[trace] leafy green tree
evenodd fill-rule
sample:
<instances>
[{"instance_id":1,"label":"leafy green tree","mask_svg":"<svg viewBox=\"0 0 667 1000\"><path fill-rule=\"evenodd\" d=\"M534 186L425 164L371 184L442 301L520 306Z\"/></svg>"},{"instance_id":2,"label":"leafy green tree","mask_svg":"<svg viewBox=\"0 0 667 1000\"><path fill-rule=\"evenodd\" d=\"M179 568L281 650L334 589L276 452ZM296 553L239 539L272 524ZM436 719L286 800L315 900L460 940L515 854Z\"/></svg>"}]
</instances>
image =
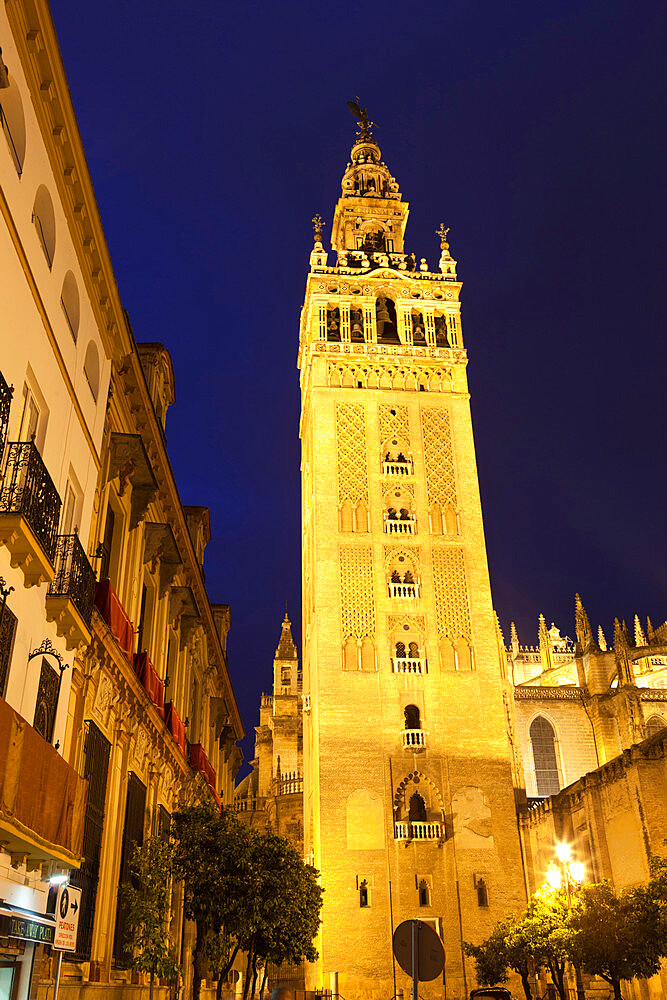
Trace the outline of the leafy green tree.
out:
<instances>
[{"instance_id":1,"label":"leafy green tree","mask_svg":"<svg viewBox=\"0 0 667 1000\"><path fill-rule=\"evenodd\" d=\"M179 969L171 954L171 943L168 932L171 898L172 847L161 838L151 838L134 851L130 864L130 880L123 887L123 900L127 910L127 950L131 956L131 964L134 969L149 973L149 999L153 1000L154 978L173 976Z\"/></svg>"},{"instance_id":2,"label":"leafy green tree","mask_svg":"<svg viewBox=\"0 0 667 1000\"><path fill-rule=\"evenodd\" d=\"M617 894L608 882L584 884L580 892L580 906L572 915L573 944L572 949L573 956L587 973L598 975L611 985L616 1000L621 1000L621 981L638 977L647 978L659 972L661 958L667 954L667 942L665 938L665 919L658 886L652 884L624 890Z\"/></svg>"},{"instance_id":3,"label":"leafy green tree","mask_svg":"<svg viewBox=\"0 0 667 1000\"><path fill-rule=\"evenodd\" d=\"M520 934L527 953L533 956L536 964L547 968L561 1000L567 1000L567 992L565 982L566 965L571 958L573 933L570 923L571 915L578 906L576 894L572 895L570 910L564 890L543 887L534 894L520 923Z\"/></svg>"},{"instance_id":4,"label":"leafy green tree","mask_svg":"<svg viewBox=\"0 0 667 1000\"><path fill-rule=\"evenodd\" d=\"M474 958L477 981L482 985L497 985L507 982L507 968L512 968L521 978L526 1000L531 1000L531 992L529 979L531 954L522 931L521 920L510 914L496 924L490 936L479 945L464 943L464 949L467 954Z\"/></svg>"}]
</instances>

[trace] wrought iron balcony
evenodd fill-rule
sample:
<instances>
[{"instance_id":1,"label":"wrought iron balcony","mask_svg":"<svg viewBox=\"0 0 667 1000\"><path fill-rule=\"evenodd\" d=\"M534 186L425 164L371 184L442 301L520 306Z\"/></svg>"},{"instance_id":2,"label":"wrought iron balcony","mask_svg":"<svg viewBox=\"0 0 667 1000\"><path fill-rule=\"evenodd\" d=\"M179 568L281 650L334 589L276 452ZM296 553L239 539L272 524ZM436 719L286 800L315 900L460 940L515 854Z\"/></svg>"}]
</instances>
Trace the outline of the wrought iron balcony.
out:
<instances>
[{"instance_id":1,"label":"wrought iron balcony","mask_svg":"<svg viewBox=\"0 0 667 1000\"><path fill-rule=\"evenodd\" d=\"M57 634L66 638L67 649L74 649L80 644L90 642L91 634L90 628L95 588L95 575L77 535L58 535L57 540L55 562L55 576L49 587L46 600L47 620L57 622Z\"/></svg>"},{"instance_id":2,"label":"wrought iron balcony","mask_svg":"<svg viewBox=\"0 0 667 1000\"><path fill-rule=\"evenodd\" d=\"M395 823L395 838L399 840L438 840L442 837L440 822L417 822L401 821Z\"/></svg>"},{"instance_id":3,"label":"wrought iron balcony","mask_svg":"<svg viewBox=\"0 0 667 1000\"><path fill-rule=\"evenodd\" d=\"M416 522L414 518L407 519L387 518L385 521L385 533L402 534L414 534L416 531Z\"/></svg>"},{"instance_id":4,"label":"wrought iron balcony","mask_svg":"<svg viewBox=\"0 0 667 1000\"><path fill-rule=\"evenodd\" d=\"M8 427L10 408L14 390L13 386L9 386L0 372L0 461L1 461L5 445Z\"/></svg>"},{"instance_id":5,"label":"wrought iron balcony","mask_svg":"<svg viewBox=\"0 0 667 1000\"><path fill-rule=\"evenodd\" d=\"M419 595L418 588L418 584L414 583L406 583L388 582L388 596L392 598L417 598Z\"/></svg>"},{"instance_id":6,"label":"wrought iron balcony","mask_svg":"<svg viewBox=\"0 0 667 1000\"><path fill-rule=\"evenodd\" d=\"M0 496L0 544L8 545L11 555L11 565L23 569L26 586L31 586L51 581L54 577L54 564L57 542L57 532L61 506L61 500L34 442L13 442L8 445Z\"/></svg>"},{"instance_id":7,"label":"wrought iron balcony","mask_svg":"<svg viewBox=\"0 0 667 1000\"><path fill-rule=\"evenodd\" d=\"M402 673L423 674L427 673L426 660L422 658L404 657L392 657L393 669L393 673Z\"/></svg>"},{"instance_id":8,"label":"wrought iron balcony","mask_svg":"<svg viewBox=\"0 0 667 1000\"><path fill-rule=\"evenodd\" d=\"M419 729L404 729L402 732L402 738L403 748L412 750L423 749L426 747L426 731Z\"/></svg>"}]
</instances>

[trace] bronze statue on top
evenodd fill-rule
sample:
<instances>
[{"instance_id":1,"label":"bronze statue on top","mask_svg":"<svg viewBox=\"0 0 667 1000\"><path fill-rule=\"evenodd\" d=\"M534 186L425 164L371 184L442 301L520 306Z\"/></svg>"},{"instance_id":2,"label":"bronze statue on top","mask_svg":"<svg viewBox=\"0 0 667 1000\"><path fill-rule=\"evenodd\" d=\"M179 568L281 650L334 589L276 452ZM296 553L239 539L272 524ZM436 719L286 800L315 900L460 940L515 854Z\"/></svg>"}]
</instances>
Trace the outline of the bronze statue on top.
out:
<instances>
[{"instance_id":1,"label":"bronze statue on top","mask_svg":"<svg viewBox=\"0 0 667 1000\"><path fill-rule=\"evenodd\" d=\"M372 129L376 124L370 121L366 109L360 106L358 96L355 96L355 101L347 101L347 107L354 116L359 126L359 130L357 134L360 141L372 141Z\"/></svg>"}]
</instances>

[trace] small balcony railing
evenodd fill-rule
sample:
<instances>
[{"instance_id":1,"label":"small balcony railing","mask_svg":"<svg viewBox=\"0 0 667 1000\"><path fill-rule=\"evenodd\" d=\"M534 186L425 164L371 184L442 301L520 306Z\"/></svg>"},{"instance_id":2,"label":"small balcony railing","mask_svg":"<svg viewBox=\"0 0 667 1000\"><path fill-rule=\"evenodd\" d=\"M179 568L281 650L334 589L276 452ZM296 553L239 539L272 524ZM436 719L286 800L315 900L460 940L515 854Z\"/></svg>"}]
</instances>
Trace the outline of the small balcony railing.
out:
<instances>
[{"instance_id":1,"label":"small balcony railing","mask_svg":"<svg viewBox=\"0 0 667 1000\"><path fill-rule=\"evenodd\" d=\"M426 731L419 729L404 729L402 732L403 749L423 749L426 745Z\"/></svg>"},{"instance_id":2,"label":"small balcony railing","mask_svg":"<svg viewBox=\"0 0 667 1000\"><path fill-rule=\"evenodd\" d=\"M298 794L303 792L303 777L297 772L289 772L274 780L275 793L278 795Z\"/></svg>"},{"instance_id":3,"label":"small balcony railing","mask_svg":"<svg viewBox=\"0 0 667 1000\"><path fill-rule=\"evenodd\" d=\"M385 532L395 534L414 534L416 530L416 523L415 519L397 519L387 518L385 521Z\"/></svg>"},{"instance_id":4,"label":"small balcony railing","mask_svg":"<svg viewBox=\"0 0 667 1000\"><path fill-rule=\"evenodd\" d=\"M49 561L53 565L56 553L57 534L61 505L61 500L34 442L11 442L8 447L0 498L0 515L22 515L37 539Z\"/></svg>"},{"instance_id":5,"label":"small balcony railing","mask_svg":"<svg viewBox=\"0 0 667 1000\"><path fill-rule=\"evenodd\" d=\"M383 461L383 471L385 475L402 476L413 476L413 468L412 461L407 461L397 462Z\"/></svg>"},{"instance_id":6,"label":"small balcony railing","mask_svg":"<svg viewBox=\"0 0 667 1000\"><path fill-rule=\"evenodd\" d=\"M404 657L392 657L393 673L426 674L427 670L426 660L422 658Z\"/></svg>"},{"instance_id":7,"label":"small balcony railing","mask_svg":"<svg viewBox=\"0 0 667 1000\"><path fill-rule=\"evenodd\" d=\"M0 462L4 451L8 427L10 408L14 390L13 386L9 386L0 372Z\"/></svg>"},{"instance_id":8,"label":"small balcony railing","mask_svg":"<svg viewBox=\"0 0 667 1000\"><path fill-rule=\"evenodd\" d=\"M66 597L72 601L86 626L90 627L95 589L95 575L77 535L59 535L57 539L55 559L55 576L48 589L48 597Z\"/></svg>"},{"instance_id":9,"label":"small balcony railing","mask_svg":"<svg viewBox=\"0 0 667 1000\"><path fill-rule=\"evenodd\" d=\"M417 583L402 583L388 582L388 595L392 598L416 598L419 596Z\"/></svg>"},{"instance_id":10,"label":"small balcony railing","mask_svg":"<svg viewBox=\"0 0 667 1000\"><path fill-rule=\"evenodd\" d=\"M395 823L395 838L398 840L439 840L441 837L441 824L438 822L408 822L403 821Z\"/></svg>"}]
</instances>

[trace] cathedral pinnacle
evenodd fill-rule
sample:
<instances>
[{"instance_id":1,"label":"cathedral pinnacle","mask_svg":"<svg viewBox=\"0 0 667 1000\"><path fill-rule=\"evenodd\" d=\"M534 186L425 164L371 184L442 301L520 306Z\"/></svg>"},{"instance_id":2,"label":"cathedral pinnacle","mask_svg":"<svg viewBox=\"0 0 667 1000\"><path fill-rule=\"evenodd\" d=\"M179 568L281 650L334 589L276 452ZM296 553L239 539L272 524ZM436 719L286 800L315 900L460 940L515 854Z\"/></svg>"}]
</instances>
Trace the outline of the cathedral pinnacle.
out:
<instances>
[{"instance_id":1,"label":"cathedral pinnacle","mask_svg":"<svg viewBox=\"0 0 667 1000\"><path fill-rule=\"evenodd\" d=\"M579 594L575 594L575 619L576 639L581 648L582 652L586 652L590 645L594 645L592 632L589 620Z\"/></svg>"},{"instance_id":2,"label":"cathedral pinnacle","mask_svg":"<svg viewBox=\"0 0 667 1000\"><path fill-rule=\"evenodd\" d=\"M281 634L275 657L278 659L296 659L297 655L297 651L293 639L291 631L291 622L286 611L282 624Z\"/></svg>"}]
</instances>

